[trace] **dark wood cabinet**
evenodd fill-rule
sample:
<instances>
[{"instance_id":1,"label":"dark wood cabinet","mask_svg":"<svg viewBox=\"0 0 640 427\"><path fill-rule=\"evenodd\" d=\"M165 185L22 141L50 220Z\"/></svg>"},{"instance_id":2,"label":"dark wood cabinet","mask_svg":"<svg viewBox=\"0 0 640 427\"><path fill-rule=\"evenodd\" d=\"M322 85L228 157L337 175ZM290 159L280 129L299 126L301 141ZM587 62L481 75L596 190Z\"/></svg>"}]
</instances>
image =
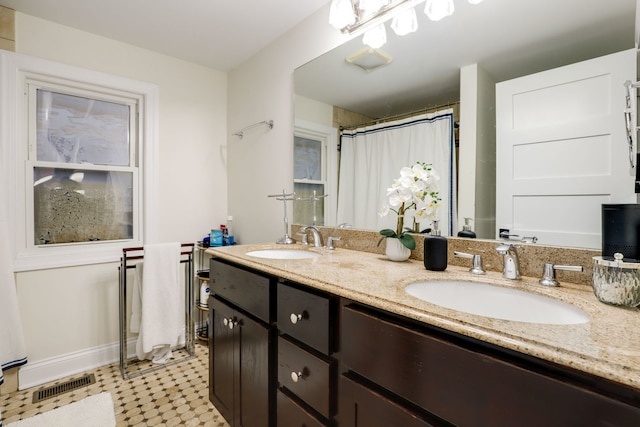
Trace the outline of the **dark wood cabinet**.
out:
<instances>
[{"instance_id":1,"label":"dark wood cabinet","mask_svg":"<svg viewBox=\"0 0 640 427\"><path fill-rule=\"evenodd\" d=\"M341 404L339 418L339 427L432 427L446 425L442 423L431 423L419 418L417 414L377 392L343 375L340 379L340 388Z\"/></svg>"},{"instance_id":2,"label":"dark wood cabinet","mask_svg":"<svg viewBox=\"0 0 640 427\"><path fill-rule=\"evenodd\" d=\"M277 425L279 427L322 427L326 425L319 420L306 409L299 405L292 399L286 395L283 391L279 390L277 398L277 410L278 414Z\"/></svg>"},{"instance_id":3,"label":"dark wood cabinet","mask_svg":"<svg viewBox=\"0 0 640 427\"><path fill-rule=\"evenodd\" d=\"M284 427L299 426L333 426L337 407L337 385L336 332L337 326L336 315L338 304L337 298L291 282L281 282L278 287L278 328L279 332L278 345L278 426Z\"/></svg>"},{"instance_id":4,"label":"dark wood cabinet","mask_svg":"<svg viewBox=\"0 0 640 427\"><path fill-rule=\"evenodd\" d=\"M272 367L271 355L275 333L270 324L262 321L262 317L270 318L268 310L258 309L258 317L242 308L242 305L252 307L252 303L246 304L246 298L240 290L244 280L253 285L261 282L260 291L269 293L270 279L212 260L211 271L215 271L215 283L212 287L213 293L209 300L210 316L210 340L209 399L232 427L272 427L275 423L275 378ZM269 308L268 296L262 303ZM219 284L222 291L218 294L215 287ZM225 293L225 289L233 289L232 293ZM228 296L240 295L237 300ZM247 297L253 299L253 295Z\"/></svg>"},{"instance_id":5,"label":"dark wood cabinet","mask_svg":"<svg viewBox=\"0 0 640 427\"><path fill-rule=\"evenodd\" d=\"M541 361L535 363L528 358L506 353L460 336L440 334L434 330L405 322L400 318L386 317L385 313L356 305L344 307L341 318L342 356L344 373L362 379L361 384L374 384L371 388L391 401L403 402L418 416L462 426L496 427L525 426L640 426L640 407L638 403L638 392L630 392L622 386L617 386L620 396L626 396L630 401L626 402L609 394L617 388L612 384L604 384L604 380L583 376L579 379L574 373L557 366L547 366ZM356 398L346 393L341 396L339 413L353 407Z\"/></svg>"},{"instance_id":6,"label":"dark wood cabinet","mask_svg":"<svg viewBox=\"0 0 640 427\"><path fill-rule=\"evenodd\" d=\"M210 265L211 295L209 302L210 399L232 427L512 427L568 427L580 426L640 427L640 391L614 382L439 328L303 285L285 280L213 257Z\"/></svg>"}]
</instances>

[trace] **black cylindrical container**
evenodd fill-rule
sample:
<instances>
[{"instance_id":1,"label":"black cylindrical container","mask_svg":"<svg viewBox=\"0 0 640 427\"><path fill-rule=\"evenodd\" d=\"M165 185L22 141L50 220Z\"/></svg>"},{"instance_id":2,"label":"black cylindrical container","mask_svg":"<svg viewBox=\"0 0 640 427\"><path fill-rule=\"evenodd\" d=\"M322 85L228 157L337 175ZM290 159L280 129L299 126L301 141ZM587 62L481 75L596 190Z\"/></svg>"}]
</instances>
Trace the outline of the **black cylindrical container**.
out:
<instances>
[{"instance_id":1,"label":"black cylindrical container","mask_svg":"<svg viewBox=\"0 0 640 427\"><path fill-rule=\"evenodd\" d=\"M429 236L426 236L424 240L424 265L427 270L438 271L444 271L447 266L447 261L448 243L445 237L438 235L433 235Z\"/></svg>"},{"instance_id":2,"label":"black cylindrical container","mask_svg":"<svg viewBox=\"0 0 640 427\"><path fill-rule=\"evenodd\" d=\"M628 258L638 260L640 259L640 204L602 204L602 255L605 257L611 257L616 253L622 253L625 259Z\"/></svg>"}]
</instances>

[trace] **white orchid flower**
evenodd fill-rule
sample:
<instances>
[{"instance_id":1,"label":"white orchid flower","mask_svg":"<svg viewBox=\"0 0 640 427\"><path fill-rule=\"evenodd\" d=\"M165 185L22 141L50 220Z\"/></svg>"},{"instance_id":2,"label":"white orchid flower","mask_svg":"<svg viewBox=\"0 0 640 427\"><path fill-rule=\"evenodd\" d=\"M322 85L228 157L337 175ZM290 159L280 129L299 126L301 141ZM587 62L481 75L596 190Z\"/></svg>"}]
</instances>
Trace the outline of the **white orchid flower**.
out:
<instances>
[{"instance_id":1,"label":"white orchid flower","mask_svg":"<svg viewBox=\"0 0 640 427\"><path fill-rule=\"evenodd\" d=\"M395 211L398 215L397 230L393 233L404 236L404 224L410 224L435 217L439 205L438 186L439 176L428 163L418 162L410 167L403 167L400 171L400 175L387 190L387 203L379 211L380 217L388 215L389 211ZM392 230L381 230L382 236L391 236L387 232Z\"/></svg>"},{"instance_id":2,"label":"white orchid flower","mask_svg":"<svg viewBox=\"0 0 640 427\"><path fill-rule=\"evenodd\" d=\"M389 206L396 209L400 207L405 202L399 197L401 196L397 193L390 195L389 198L388 203L389 201Z\"/></svg>"}]
</instances>

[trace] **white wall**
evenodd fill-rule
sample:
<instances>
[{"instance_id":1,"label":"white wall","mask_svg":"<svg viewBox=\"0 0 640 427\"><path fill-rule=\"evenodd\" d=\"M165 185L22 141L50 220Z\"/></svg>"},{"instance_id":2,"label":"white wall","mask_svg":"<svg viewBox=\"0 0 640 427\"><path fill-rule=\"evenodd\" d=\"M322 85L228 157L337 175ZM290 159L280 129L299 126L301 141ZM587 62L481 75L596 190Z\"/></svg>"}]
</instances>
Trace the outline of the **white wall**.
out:
<instances>
[{"instance_id":1,"label":"white wall","mask_svg":"<svg viewBox=\"0 0 640 427\"><path fill-rule=\"evenodd\" d=\"M16 12L16 52L152 83L159 87L159 232L158 241L194 242L201 239L211 227L224 222L227 214L226 128L227 122L227 74L22 14ZM19 302L30 364L63 359L73 353L86 352L118 341L117 262L120 254L114 254L114 263L88 266L18 273L16 278ZM83 361L91 359L90 353Z\"/></svg>"},{"instance_id":2,"label":"white wall","mask_svg":"<svg viewBox=\"0 0 640 427\"><path fill-rule=\"evenodd\" d=\"M302 120L329 127L333 127L333 106L305 97L296 94L294 104L295 116L295 120Z\"/></svg>"},{"instance_id":3,"label":"white wall","mask_svg":"<svg viewBox=\"0 0 640 427\"><path fill-rule=\"evenodd\" d=\"M344 42L348 39L328 24L329 4L238 68L229 74L228 128L233 132L245 126L264 120L274 120L275 126L270 132L261 127L249 130L242 140L229 135L229 212L234 216L235 234L240 243L273 242L284 234L282 203L266 195L293 190L293 137L294 103L293 70ZM286 202L290 218L292 210L291 202Z\"/></svg>"},{"instance_id":4,"label":"white wall","mask_svg":"<svg viewBox=\"0 0 640 427\"><path fill-rule=\"evenodd\" d=\"M495 140L496 135L495 126L495 81L477 64L472 64L461 68L460 83L460 124L458 184L458 225L464 224L464 218L468 217L473 219L472 227L480 238L495 238L495 153L496 149Z\"/></svg>"}]
</instances>

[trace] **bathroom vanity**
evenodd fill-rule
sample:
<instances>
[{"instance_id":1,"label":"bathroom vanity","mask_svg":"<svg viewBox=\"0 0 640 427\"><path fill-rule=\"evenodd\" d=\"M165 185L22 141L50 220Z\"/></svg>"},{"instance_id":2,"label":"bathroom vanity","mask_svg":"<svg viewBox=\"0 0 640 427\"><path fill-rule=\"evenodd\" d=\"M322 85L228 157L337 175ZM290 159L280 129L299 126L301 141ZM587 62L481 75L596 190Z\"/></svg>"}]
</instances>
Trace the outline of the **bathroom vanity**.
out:
<instances>
[{"instance_id":1,"label":"bathroom vanity","mask_svg":"<svg viewBox=\"0 0 640 427\"><path fill-rule=\"evenodd\" d=\"M590 315L587 323L565 325L516 322L462 313L417 299L404 292L406 285L420 281L450 279L475 281L466 268L450 266L443 272L427 272L419 261L391 262L378 254L340 249L333 251L290 244L288 249L317 252L316 258L282 259L255 258L246 253L258 249L281 250L277 245L247 245L211 249L210 348L210 400L232 426L345 426L372 427L405 426L568 426L579 425L634 426L640 423L640 310L611 307L598 302L588 286L567 284L555 290L542 287L531 277L513 283L490 271L482 281L546 295L574 305Z\"/></svg>"}]
</instances>

